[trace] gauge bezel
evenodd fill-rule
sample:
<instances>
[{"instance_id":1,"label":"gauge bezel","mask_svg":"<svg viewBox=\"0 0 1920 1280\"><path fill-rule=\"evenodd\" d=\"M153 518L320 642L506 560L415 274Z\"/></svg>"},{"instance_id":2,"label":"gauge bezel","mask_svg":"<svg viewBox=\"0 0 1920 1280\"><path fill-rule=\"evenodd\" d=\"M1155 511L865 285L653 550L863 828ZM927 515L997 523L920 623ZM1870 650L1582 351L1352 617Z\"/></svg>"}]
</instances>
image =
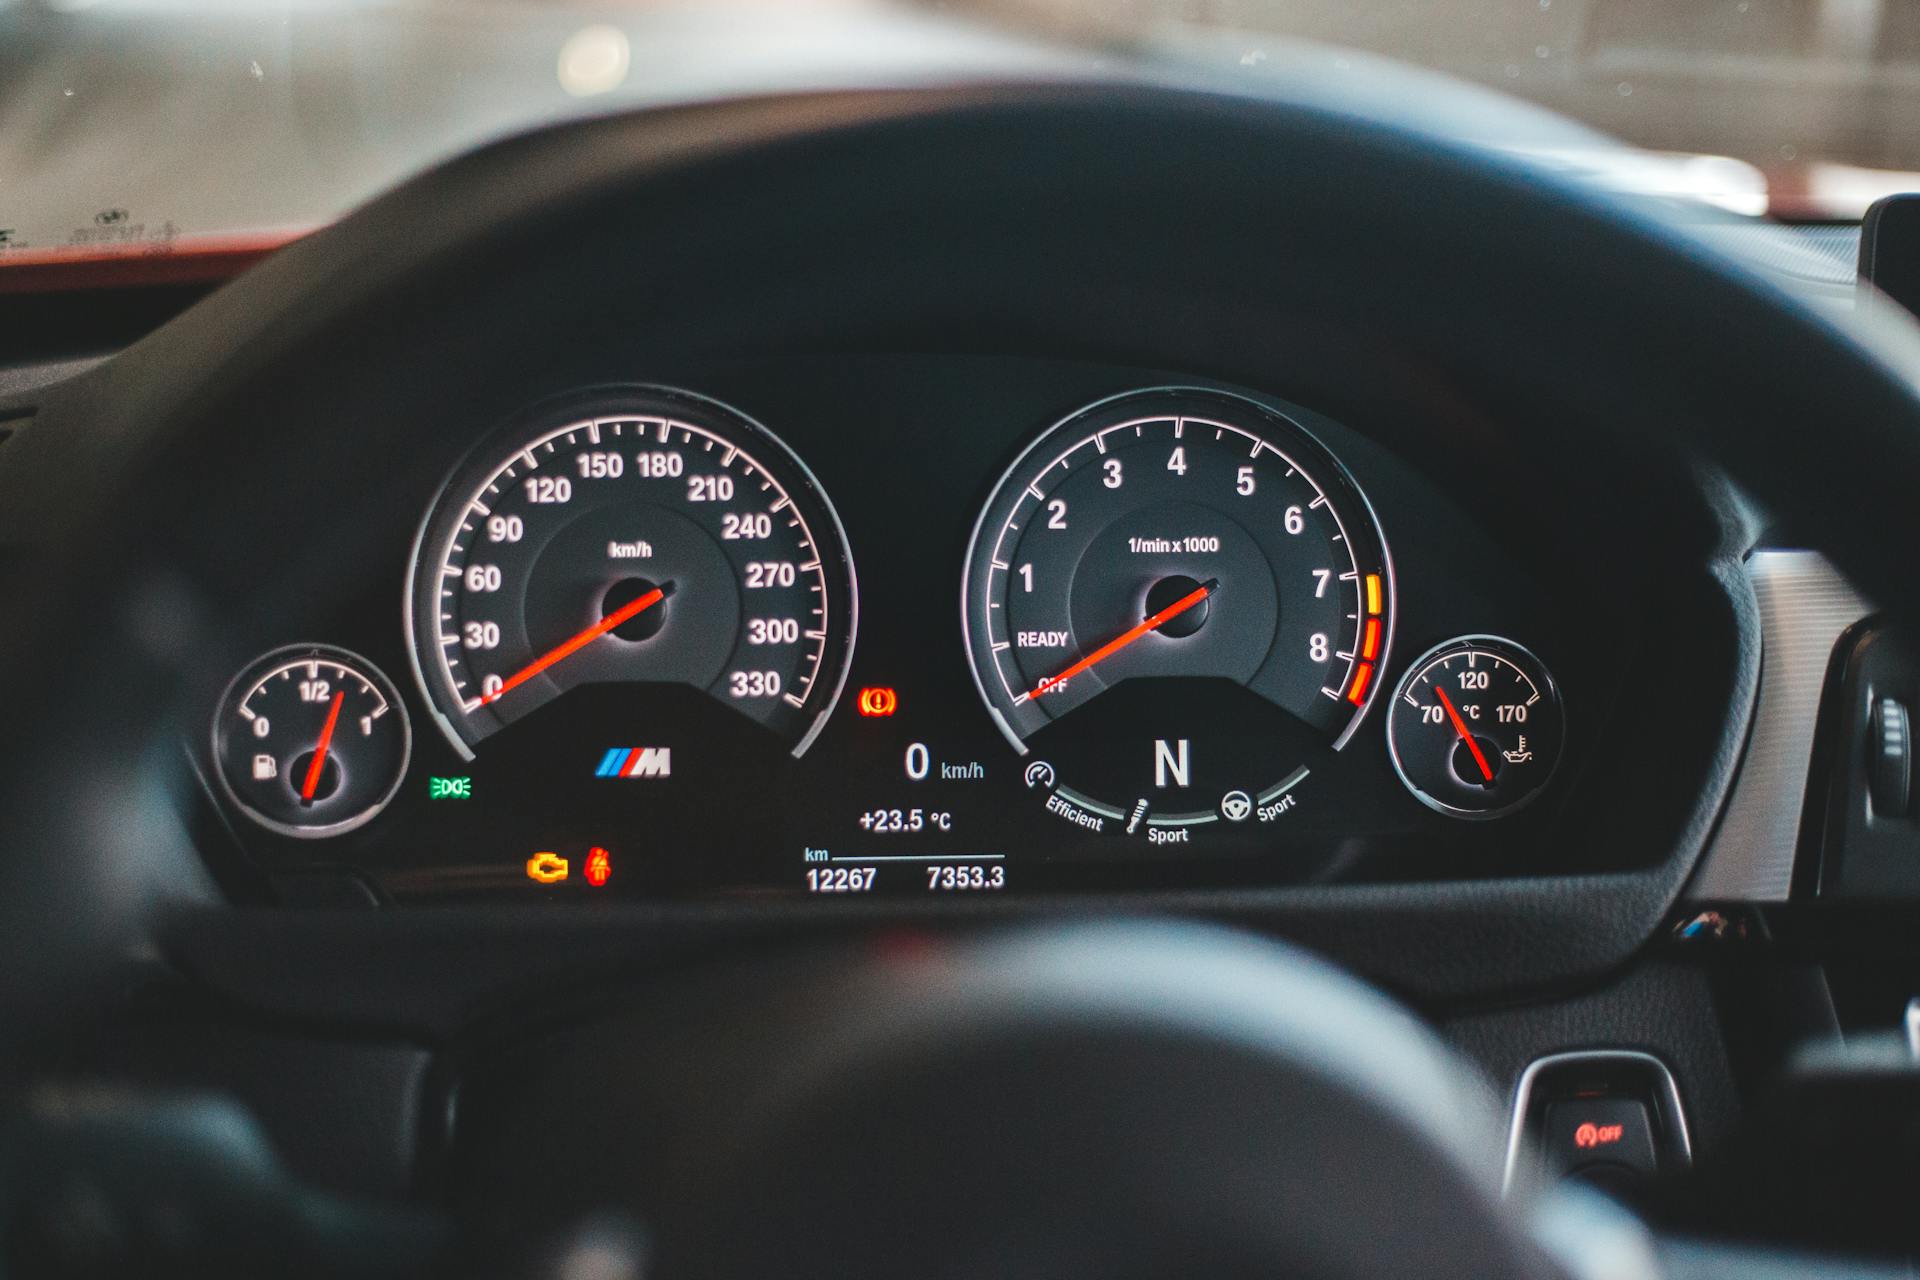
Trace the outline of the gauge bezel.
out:
<instances>
[{"instance_id":1,"label":"gauge bezel","mask_svg":"<svg viewBox=\"0 0 1920 1280\"><path fill-rule=\"evenodd\" d=\"M1508 816L1529 806L1552 787L1565 756L1568 738L1566 705L1559 686L1549 667L1532 650L1504 636L1488 633L1477 633L1447 638L1415 657L1394 687L1393 698L1385 717L1384 727L1389 757L1397 777L1412 796L1433 811L1452 818L1468 821L1488 821ZM1411 779L1402 761L1394 726L1394 713L1414 680L1449 650L1501 649L1531 665L1530 675L1538 675L1542 696L1551 700L1560 718L1560 741L1545 777L1524 795L1509 804L1483 811L1452 806L1426 792Z\"/></svg>"},{"instance_id":2,"label":"gauge bezel","mask_svg":"<svg viewBox=\"0 0 1920 1280\"><path fill-rule=\"evenodd\" d=\"M450 746L465 761L474 761L477 751L445 713L421 657L424 647L417 632L423 558L431 534L454 498L454 485L484 457L500 454L507 441L529 442L601 418L656 417L660 414L634 410L634 400L680 402L701 432L712 435L713 428L698 424L703 414L719 418L722 425L738 424L770 446L777 461L791 468L793 476L811 493L828 522L844 577L847 597L846 635L837 658L823 651L821 675L831 661L835 666L824 700L790 751L794 758L802 757L821 733L844 692L858 640L860 595L857 571L845 525L831 497L807 463L788 443L754 416L719 398L664 383L614 382L571 389L529 403L501 419L455 460L442 476L422 516L410 546L403 593L403 625L409 666L428 714Z\"/></svg>"},{"instance_id":3,"label":"gauge bezel","mask_svg":"<svg viewBox=\"0 0 1920 1280\"><path fill-rule=\"evenodd\" d=\"M228 682L215 702L208 739L210 769L227 801L257 825L276 834L298 839L324 839L346 834L365 825L381 814L401 791L411 766L411 719L397 685L370 659L344 647L328 644L290 644L264 652L242 666ZM380 690L394 710L401 728L401 756L395 777L375 803L349 818L322 825L290 824L263 814L239 796L222 765L221 740L222 720L236 706L235 693L264 679L263 674L294 661L311 659L340 663Z\"/></svg>"},{"instance_id":4,"label":"gauge bezel","mask_svg":"<svg viewBox=\"0 0 1920 1280\"><path fill-rule=\"evenodd\" d=\"M1030 753L1026 744L1009 724L985 685L976 652L971 609L976 552L988 521L1013 478L1027 468L1032 458L1075 421L1101 413L1118 402L1156 396L1213 398L1241 404L1258 416L1275 419L1307 441L1331 467L1331 473L1356 503L1378 550L1383 583L1385 624L1373 683L1365 700L1331 744L1336 753L1348 746L1378 702L1385 682L1377 676L1390 660L1398 619L1397 576L1391 550L1375 509L1366 492L1333 450L1295 415L1253 396L1212 386L1185 384L1161 384L1126 389L1076 407L1036 434L995 478L974 520L964 550L959 597L963 646L970 678L981 703L997 729L1022 758Z\"/></svg>"}]
</instances>

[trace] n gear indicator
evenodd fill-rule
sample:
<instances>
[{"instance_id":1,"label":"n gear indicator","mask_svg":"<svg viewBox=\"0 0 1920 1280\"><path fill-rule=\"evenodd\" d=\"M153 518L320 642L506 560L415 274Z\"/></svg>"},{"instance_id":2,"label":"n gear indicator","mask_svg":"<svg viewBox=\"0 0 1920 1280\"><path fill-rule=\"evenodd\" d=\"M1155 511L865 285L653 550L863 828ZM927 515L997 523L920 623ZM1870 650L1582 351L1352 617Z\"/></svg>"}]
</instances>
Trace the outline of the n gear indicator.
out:
<instances>
[{"instance_id":1,"label":"n gear indicator","mask_svg":"<svg viewBox=\"0 0 1920 1280\"><path fill-rule=\"evenodd\" d=\"M1170 387L1129 392L1085 407L1039 437L1011 466L979 515L962 584L962 619L974 681L992 720L1019 756L1044 811L1092 836L1256 854L1270 846L1262 827L1295 809L1299 784L1345 747L1380 694L1379 670L1391 650L1393 573L1379 524L1358 484L1301 422L1267 403L1211 389Z\"/></svg>"}]
</instances>

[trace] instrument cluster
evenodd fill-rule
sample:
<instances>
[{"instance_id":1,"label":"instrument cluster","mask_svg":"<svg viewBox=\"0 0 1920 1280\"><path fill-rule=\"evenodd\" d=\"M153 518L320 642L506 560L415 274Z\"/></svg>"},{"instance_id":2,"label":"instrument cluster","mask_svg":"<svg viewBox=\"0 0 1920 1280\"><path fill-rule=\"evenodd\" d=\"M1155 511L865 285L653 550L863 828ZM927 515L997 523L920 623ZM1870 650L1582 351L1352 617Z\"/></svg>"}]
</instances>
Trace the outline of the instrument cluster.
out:
<instances>
[{"instance_id":1,"label":"instrument cluster","mask_svg":"<svg viewBox=\"0 0 1920 1280\"><path fill-rule=\"evenodd\" d=\"M981 370L851 361L834 376L784 365L693 380L612 381L538 398L447 440L445 484L423 495L416 545L368 573L366 599L342 602L333 632L271 637L205 713L207 792L248 864L268 877L332 870L393 901L516 893L563 900L731 895L998 895L1029 890L1225 887L1531 872L1581 753L1552 664L1592 665L1579 620L1554 607L1497 537L1378 444L1308 408L1249 389L1101 369L1013 376L1001 395ZM1569 678L1567 696L1601 696Z\"/></svg>"}]
</instances>

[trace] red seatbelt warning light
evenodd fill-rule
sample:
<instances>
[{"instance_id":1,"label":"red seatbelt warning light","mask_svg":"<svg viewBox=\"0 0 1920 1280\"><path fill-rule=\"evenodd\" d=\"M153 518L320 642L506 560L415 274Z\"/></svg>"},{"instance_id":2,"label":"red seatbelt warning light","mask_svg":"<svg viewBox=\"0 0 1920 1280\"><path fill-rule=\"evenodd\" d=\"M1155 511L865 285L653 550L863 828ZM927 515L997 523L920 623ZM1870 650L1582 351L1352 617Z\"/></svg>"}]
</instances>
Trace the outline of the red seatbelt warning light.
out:
<instances>
[{"instance_id":1,"label":"red seatbelt warning light","mask_svg":"<svg viewBox=\"0 0 1920 1280\"><path fill-rule=\"evenodd\" d=\"M607 849L596 846L589 850L585 866L584 876L590 886L601 887L607 882L611 874L610 855Z\"/></svg>"},{"instance_id":2,"label":"red seatbelt warning light","mask_svg":"<svg viewBox=\"0 0 1920 1280\"><path fill-rule=\"evenodd\" d=\"M857 702L859 714L864 717L875 718L891 717L898 708L898 695L893 687L863 687L859 692Z\"/></svg>"}]
</instances>

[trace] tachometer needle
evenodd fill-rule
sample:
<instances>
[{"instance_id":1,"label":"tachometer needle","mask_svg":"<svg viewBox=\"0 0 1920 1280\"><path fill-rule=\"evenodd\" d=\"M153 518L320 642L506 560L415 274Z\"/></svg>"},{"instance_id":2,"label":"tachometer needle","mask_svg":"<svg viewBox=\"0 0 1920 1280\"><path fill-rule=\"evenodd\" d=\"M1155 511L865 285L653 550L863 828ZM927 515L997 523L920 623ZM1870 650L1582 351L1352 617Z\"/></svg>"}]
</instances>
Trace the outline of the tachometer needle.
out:
<instances>
[{"instance_id":1,"label":"tachometer needle","mask_svg":"<svg viewBox=\"0 0 1920 1280\"><path fill-rule=\"evenodd\" d=\"M1442 686L1436 683L1433 687L1447 713L1453 727L1463 742L1467 745L1476 764L1483 775L1484 781L1490 784L1494 779L1494 774L1480 747Z\"/></svg>"},{"instance_id":2,"label":"tachometer needle","mask_svg":"<svg viewBox=\"0 0 1920 1280\"><path fill-rule=\"evenodd\" d=\"M311 804L316 794L344 700L344 689L335 693L309 766L304 777L300 795L303 804Z\"/></svg>"},{"instance_id":3,"label":"tachometer needle","mask_svg":"<svg viewBox=\"0 0 1920 1280\"><path fill-rule=\"evenodd\" d=\"M675 583L667 582L643 594L542 655L505 679L497 689L481 696L479 703L484 705L492 702L648 609L660 603L674 593Z\"/></svg>"},{"instance_id":4,"label":"tachometer needle","mask_svg":"<svg viewBox=\"0 0 1920 1280\"><path fill-rule=\"evenodd\" d=\"M1219 579L1213 578L1203 583L1195 590L1150 616L1071 665L1056 675L1043 680L1028 693L1027 698L1037 698L1127 647L1148 633L1203 602L1219 588Z\"/></svg>"}]
</instances>

